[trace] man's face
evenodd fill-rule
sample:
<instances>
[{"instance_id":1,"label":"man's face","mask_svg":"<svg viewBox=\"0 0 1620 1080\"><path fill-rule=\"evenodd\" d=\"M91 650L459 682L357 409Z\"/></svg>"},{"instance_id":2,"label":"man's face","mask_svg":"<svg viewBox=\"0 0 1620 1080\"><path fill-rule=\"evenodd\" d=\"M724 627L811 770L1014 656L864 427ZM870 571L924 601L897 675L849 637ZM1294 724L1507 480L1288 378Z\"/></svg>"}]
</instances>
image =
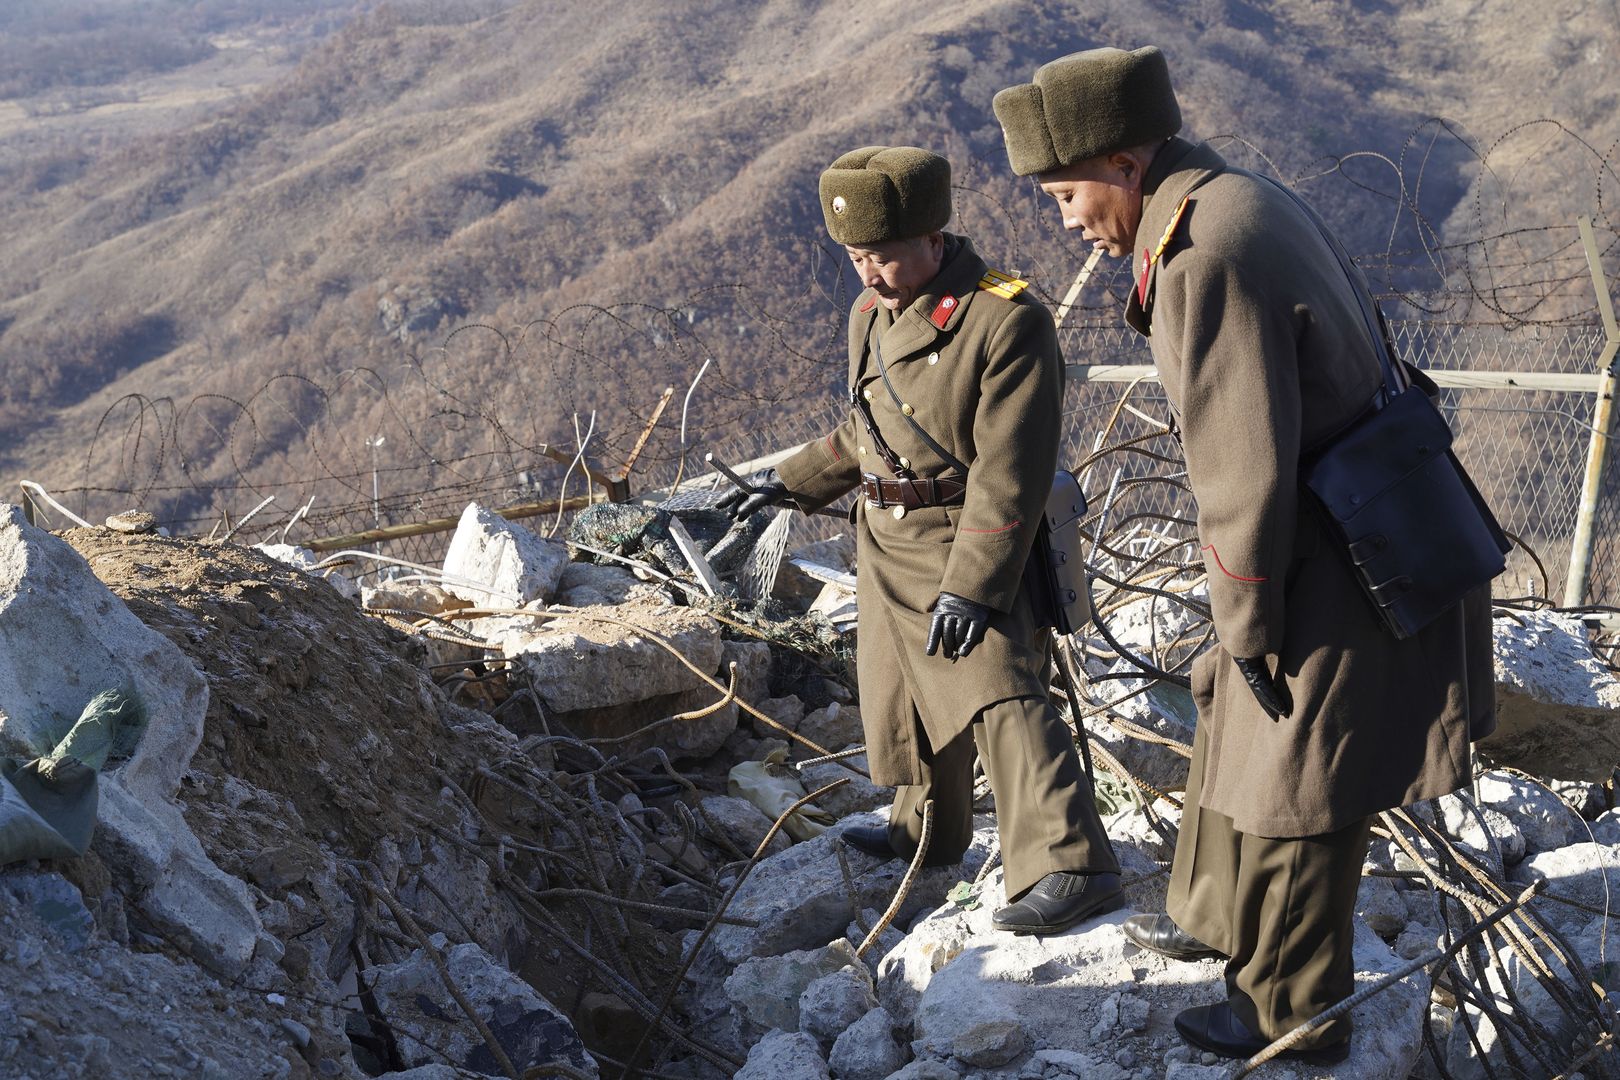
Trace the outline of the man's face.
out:
<instances>
[{"instance_id":1,"label":"man's face","mask_svg":"<svg viewBox=\"0 0 1620 1080\"><path fill-rule=\"evenodd\" d=\"M845 250L863 286L875 290L879 301L889 311L903 310L915 300L925 286L937 276L942 260L944 241L943 234L936 232L923 237L879 243L868 247L845 246Z\"/></svg>"},{"instance_id":2,"label":"man's face","mask_svg":"<svg viewBox=\"0 0 1620 1080\"><path fill-rule=\"evenodd\" d=\"M1142 214L1142 176L1146 165L1135 153L1121 152L1088 160L1040 175L1038 186L1058 203L1065 229L1081 231L1083 239L1114 257L1129 255Z\"/></svg>"}]
</instances>

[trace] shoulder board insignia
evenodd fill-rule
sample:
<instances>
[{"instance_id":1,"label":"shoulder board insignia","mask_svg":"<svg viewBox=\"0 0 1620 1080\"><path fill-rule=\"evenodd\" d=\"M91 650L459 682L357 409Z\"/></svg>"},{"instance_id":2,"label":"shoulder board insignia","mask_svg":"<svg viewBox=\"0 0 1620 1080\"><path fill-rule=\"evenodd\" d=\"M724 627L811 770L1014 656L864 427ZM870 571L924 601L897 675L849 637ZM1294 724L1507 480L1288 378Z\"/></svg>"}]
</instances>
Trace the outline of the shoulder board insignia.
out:
<instances>
[{"instance_id":1,"label":"shoulder board insignia","mask_svg":"<svg viewBox=\"0 0 1620 1080\"><path fill-rule=\"evenodd\" d=\"M1189 204L1190 196L1184 197L1173 213L1171 218L1152 255L1153 260L1157 261L1172 240Z\"/></svg>"},{"instance_id":2,"label":"shoulder board insignia","mask_svg":"<svg viewBox=\"0 0 1620 1080\"><path fill-rule=\"evenodd\" d=\"M871 311L877 303L877 297L875 294L857 309L861 313L865 313Z\"/></svg>"},{"instance_id":3,"label":"shoulder board insignia","mask_svg":"<svg viewBox=\"0 0 1620 1080\"><path fill-rule=\"evenodd\" d=\"M959 302L957 298L947 293L941 299L930 316L931 323L939 329L944 329L945 325L955 310Z\"/></svg>"},{"instance_id":4,"label":"shoulder board insignia","mask_svg":"<svg viewBox=\"0 0 1620 1080\"><path fill-rule=\"evenodd\" d=\"M1148 279L1151 270L1172 240L1189 204L1190 194L1181 200L1174 211L1165 230L1154 249L1143 249L1143 264L1137 283L1138 302L1145 305Z\"/></svg>"},{"instance_id":5,"label":"shoulder board insignia","mask_svg":"<svg viewBox=\"0 0 1620 1080\"><path fill-rule=\"evenodd\" d=\"M978 283L978 288L1005 299L1014 299L1029 286L1029 282L997 270L989 269Z\"/></svg>"}]
</instances>

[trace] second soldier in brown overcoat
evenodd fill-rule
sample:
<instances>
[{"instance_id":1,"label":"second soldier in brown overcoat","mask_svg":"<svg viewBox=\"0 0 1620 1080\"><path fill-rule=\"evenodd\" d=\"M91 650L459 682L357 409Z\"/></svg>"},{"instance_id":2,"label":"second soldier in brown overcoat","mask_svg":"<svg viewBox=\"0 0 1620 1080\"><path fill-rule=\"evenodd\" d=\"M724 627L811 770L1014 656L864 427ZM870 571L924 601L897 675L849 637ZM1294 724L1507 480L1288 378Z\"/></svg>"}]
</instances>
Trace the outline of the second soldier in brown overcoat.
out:
<instances>
[{"instance_id":1,"label":"second soldier in brown overcoat","mask_svg":"<svg viewBox=\"0 0 1620 1080\"><path fill-rule=\"evenodd\" d=\"M1047 633L1037 626L1021 578L1057 463L1064 373L1051 314L1024 294L1025 283L989 268L966 238L943 232L950 216L949 164L935 154L913 147L870 147L841 156L822 176L820 195L829 234L843 245L864 286L848 316L850 415L835 429L777 466L778 480L750 500L732 499L740 514L787 497L811 511L857 488L858 679L872 780L900 786L887 829L846 828L844 837L858 847L888 857L915 853L926 799L935 803L935 828L927 856L932 863L957 862L971 841L972 772L975 744L994 790L1009 906L995 914L996 926L1017 932L1050 933L1120 903L1118 865L1107 842L1068 730L1047 698Z\"/></svg>"},{"instance_id":2,"label":"second soldier in brown overcoat","mask_svg":"<svg viewBox=\"0 0 1620 1080\"><path fill-rule=\"evenodd\" d=\"M1015 173L1034 176L1063 212L1064 224L1110 254L1133 259L1126 322L1146 336L1183 441L1218 644L1194 660L1191 679L1199 719L1166 916L1132 916L1124 928L1140 944L1177 957L1227 955L1227 1002L1186 1010L1176 1026L1193 1045L1229 1056L1247 1057L1353 992L1353 907L1373 814L1446 793L1469 781L1471 743L1495 723L1488 596L1477 595L1405 640L1387 630L1300 487L1300 460L1369 409L1381 381L1379 359L1356 293L1366 284L1346 273L1313 215L1277 184L1230 165L1213 149L1177 138L1182 119L1160 51L1094 49L1051 62L994 100ZM1348 1017L1314 1030L1293 1052L1332 1060L1347 1052Z\"/></svg>"}]
</instances>

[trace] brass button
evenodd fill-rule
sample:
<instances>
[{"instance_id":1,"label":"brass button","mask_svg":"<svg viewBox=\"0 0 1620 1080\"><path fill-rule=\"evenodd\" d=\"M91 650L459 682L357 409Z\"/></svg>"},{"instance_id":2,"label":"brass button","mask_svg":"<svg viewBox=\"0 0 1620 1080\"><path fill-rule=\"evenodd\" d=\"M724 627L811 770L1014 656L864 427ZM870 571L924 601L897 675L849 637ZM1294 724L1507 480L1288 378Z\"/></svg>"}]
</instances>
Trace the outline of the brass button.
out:
<instances>
[{"instance_id":1,"label":"brass button","mask_svg":"<svg viewBox=\"0 0 1620 1080\"><path fill-rule=\"evenodd\" d=\"M899 458L899 462L902 468L910 469L911 463L909 459L903 456Z\"/></svg>"},{"instance_id":2,"label":"brass button","mask_svg":"<svg viewBox=\"0 0 1620 1080\"><path fill-rule=\"evenodd\" d=\"M928 364L935 365L938 363L940 358L938 352L931 352L927 357Z\"/></svg>"},{"instance_id":3,"label":"brass button","mask_svg":"<svg viewBox=\"0 0 1620 1080\"><path fill-rule=\"evenodd\" d=\"M912 416L915 410L911 404L907 403L902 405L901 412L907 416Z\"/></svg>"},{"instance_id":4,"label":"brass button","mask_svg":"<svg viewBox=\"0 0 1620 1080\"><path fill-rule=\"evenodd\" d=\"M906 508L902 505L896 505L891 510L892 516L897 520L903 519L906 513Z\"/></svg>"},{"instance_id":5,"label":"brass button","mask_svg":"<svg viewBox=\"0 0 1620 1080\"><path fill-rule=\"evenodd\" d=\"M871 401L873 397L872 391L869 388L863 391L863 396L867 401Z\"/></svg>"},{"instance_id":6,"label":"brass button","mask_svg":"<svg viewBox=\"0 0 1620 1080\"><path fill-rule=\"evenodd\" d=\"M868 452L865 446L858 447L858 452L860 456L865 456Z\"/></svg>"}]
</instances>

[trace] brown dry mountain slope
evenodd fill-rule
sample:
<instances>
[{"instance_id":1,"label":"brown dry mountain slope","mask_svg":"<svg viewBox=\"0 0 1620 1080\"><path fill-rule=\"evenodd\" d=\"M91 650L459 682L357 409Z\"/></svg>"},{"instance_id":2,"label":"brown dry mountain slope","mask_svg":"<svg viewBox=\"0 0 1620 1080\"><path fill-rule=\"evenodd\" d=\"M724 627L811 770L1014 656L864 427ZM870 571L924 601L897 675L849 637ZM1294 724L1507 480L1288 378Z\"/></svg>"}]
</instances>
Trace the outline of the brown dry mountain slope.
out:
<instances>
[{"instance_id":1,"label":"brown dry mountain slope","mask_svg":"<svg viewBox=\"0 0 1620 1080\"><path fill-rule=\"evenodd\" d=\"M1411 6L1316 0L1067 3L1011 0L615 3L527 0L482 18L435 24L434 5L381 7L329 38L288 75L197 123L91 155L71 180L42 182L25 161L1 166L0 477L153 489L148 506L174 517L208 509L211 486L249 475L265 494L296 478L325 500L360 491L367 437L388 435L384 463L441 461L548 441L573 446L573 414L599 410L594 451L609 462L623 456L662 385L687 383L707 357L715 362L690 403L693 431L758 430L810 410L836 387L847 278L824 252L814 195L816 173L835 153L870 141L938 146L958 162L959 220L1001 264L1033 276L1044 295L1061 294L1079 260L1025 185L1008 178L989 100L1051 56L1094 45L1157 42L1170 53L1192 134L1241 136L1319 203L1360 252L1391 252L1387 286L1429 293L1466 281L1508 285L1498 304L1548 318L1591 307L1569 224L1576 213L1596 214L1609 244L1616 224L1598 181L1615 162L1617 42L1615 5L1454 0ZM1534 307L1547 289L1473 239L1529 227L1553 229L1514 240L1519 263L1554 256L1564 295ZM1397 161L1355 157L1336 175L1332 156L1372 150ZM1490 315L1489 306L1449 300L1451 314ZM651 454L671 455L674 424L665 424ZM1112 320L1108 297L1095 291L1094 318ZM1421 122L1436 113L1457 119L1455 130ZM1261 158L1230 142L1245 164Z\"/></svg>"}]
</instances>

